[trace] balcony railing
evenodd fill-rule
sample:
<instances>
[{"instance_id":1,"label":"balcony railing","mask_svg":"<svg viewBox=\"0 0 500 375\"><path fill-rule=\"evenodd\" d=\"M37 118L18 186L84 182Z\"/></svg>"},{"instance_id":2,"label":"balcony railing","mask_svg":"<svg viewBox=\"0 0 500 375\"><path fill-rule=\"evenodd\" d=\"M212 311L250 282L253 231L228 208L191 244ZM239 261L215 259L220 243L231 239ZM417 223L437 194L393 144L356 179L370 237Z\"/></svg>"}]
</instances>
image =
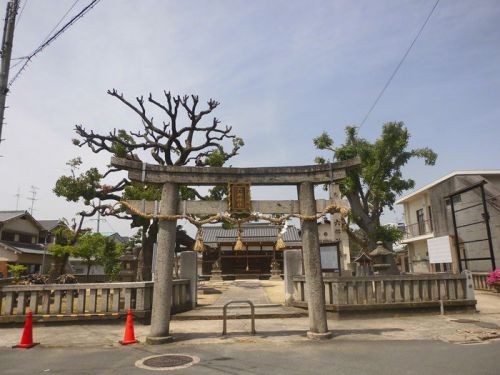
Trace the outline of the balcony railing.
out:
<instances>
[{"instance_id":1,"label":"balcony railing","mask_svg":"<svg viewBox=\"0 0 500 375\"><path fill-rule=\"evenodd\" d=\"M433 225L432 220L425 220L417 223L412 224L405 226L405 230L404 239L408 239L419 236L431 233L433 232Z\"/></svg>"}]
</instances>

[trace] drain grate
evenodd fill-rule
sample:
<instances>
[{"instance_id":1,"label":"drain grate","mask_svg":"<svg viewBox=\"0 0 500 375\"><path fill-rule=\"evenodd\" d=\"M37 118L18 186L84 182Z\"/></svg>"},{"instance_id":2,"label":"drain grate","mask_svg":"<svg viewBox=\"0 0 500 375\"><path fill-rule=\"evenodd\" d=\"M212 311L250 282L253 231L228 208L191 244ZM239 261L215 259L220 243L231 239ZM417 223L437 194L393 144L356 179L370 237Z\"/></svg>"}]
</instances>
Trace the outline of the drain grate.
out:
<instances>
[{"instance_id":1,"label":"drain grate","mask_svg":"<svg viewBox=\"0 0 500 375\"><path fill-rule=\"evenodd\" d=\"M167 354L165 355L157 355L144 358L136 362L136 366L140 368L152 370L171 370L189 367L194 364L199 362L199 358L194 356L187 355L181 354Z\"/></svg>"}]
</instances>

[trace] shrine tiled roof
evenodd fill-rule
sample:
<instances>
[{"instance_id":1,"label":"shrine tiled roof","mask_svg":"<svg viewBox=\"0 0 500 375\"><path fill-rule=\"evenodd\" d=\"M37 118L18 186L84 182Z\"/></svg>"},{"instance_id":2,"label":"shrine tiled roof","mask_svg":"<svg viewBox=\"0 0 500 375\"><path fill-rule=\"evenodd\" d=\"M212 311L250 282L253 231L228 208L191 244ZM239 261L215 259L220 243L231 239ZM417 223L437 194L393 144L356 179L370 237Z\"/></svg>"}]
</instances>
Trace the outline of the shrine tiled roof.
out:
<instances>
[{"instance_id":1,"label":"shrine tiled roof","mask_svg":"<svg viewBox=\"0 0 500 375\"><path fill-rule=\"evenodd\" d=\"M283 227L279 225L261 224L245 224L241 226L243 242L269 242L274 243L277 239L278 233ZM221 243L232 243L236 242L237 232L238 228L226 229L222 228L222 226L203 226L203 241L210 245L215 245ZM298 228L289 225L283 236L283 239L287 245L300 245L301 240Z\"/></svg>"}]
</instances>

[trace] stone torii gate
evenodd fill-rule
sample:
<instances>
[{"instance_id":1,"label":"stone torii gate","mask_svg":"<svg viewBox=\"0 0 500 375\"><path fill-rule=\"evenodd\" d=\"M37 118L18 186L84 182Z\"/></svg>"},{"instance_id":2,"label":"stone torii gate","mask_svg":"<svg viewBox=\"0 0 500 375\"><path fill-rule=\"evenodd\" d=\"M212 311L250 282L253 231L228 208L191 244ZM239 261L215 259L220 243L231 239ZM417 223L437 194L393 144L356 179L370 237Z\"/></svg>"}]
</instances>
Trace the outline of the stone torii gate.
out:
<instances>
[{"instance_id":1,"label":"stone torii gate","mask_svg":"<svg viewBox=\"0 0 500 375\"><path fill-rule=\"evenodd\" d=\"M276 185L295 185L298 189L298 209L300 214L306 216L316 215L318 210L314 194L314 185L333 183L346 177L346 169L360 164L360 159L356 158L346 161L316 165L289 167L266 167L248 168L169 166L153 165L121 158L112 158L111 165L122 170L127 170L129 179L133 181L163 185L159 213L163 215L174 215L186 213L186 206L179 201L179 185L208 186L227 184ZM176 220L160 220L159 225L154 281L153 301L151 317L151 330L146 342L152 344L161 344L172 340L169 330L176 230ZM308 301L309 329L306 335L310 338L322 339L331 337L327 324L323 281L321 267L318 231L316 221L302 219L301 224L304 269ZM219 202L198 202L197 209L189 211L193 214L211 214L221 212ZM268 213L278 213L289 214L296 206L292 200L289 204L281 204L277 201L269 207L260 207L260 211Z\"/></svg>"}]
</instances>

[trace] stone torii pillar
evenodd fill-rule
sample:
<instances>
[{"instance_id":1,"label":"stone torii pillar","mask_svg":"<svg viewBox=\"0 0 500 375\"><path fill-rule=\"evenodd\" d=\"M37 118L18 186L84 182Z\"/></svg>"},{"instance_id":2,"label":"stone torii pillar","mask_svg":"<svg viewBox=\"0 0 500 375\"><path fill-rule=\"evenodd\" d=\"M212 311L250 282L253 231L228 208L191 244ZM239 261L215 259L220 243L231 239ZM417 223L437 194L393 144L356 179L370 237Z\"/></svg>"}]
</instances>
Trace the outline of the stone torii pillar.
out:
<instances>
[{"instance_id":1,"label":"stone torii pillar","mask_svg":"<svg viewBox=\"0 0 500 375\"><path fill-rule=\"evenodd\" d=\"M176 232L177 220L171 221L159 221L159 228L157 240L157 248L155 266L153 296L151 319L151 330L146 339L147 343L152 344L162 344L172 341L172 337L169 334L169 325L170 321L173 279L174 257L176 242ZM160 212L169 215L175 215L177 212L177 207L179 199L179 184L166 182L163 186L160 207Z\"/></svg>"},{"instance_id":2,"label":"stone torii pillar","mask_svg":"<svg viewBox=\"0 0 500 375\"><path fill-rule=\"evenodd\" d=\"M309 325L311 329L307 332L307 336L312 339L326 339L331 338L331 334L328 330L326 314L324 287L321 265L318 228L316 221L306 220L301 220L301 232L302 240L304 269L306 284L306 292L308 304ZM298 194L301 214L311 216L316 214L316 203L314 195L314 185L309 182L302 182L298 187Z\"/></svg>"},{"instance_id":3,"label":"stone torii pillar","mask_svg":"<svg viewBox=\"0 0 500 375\"><path fill-rule=\"evenodd\" d=\"M285 201L263 203L261 207L274 205L280 208L277 210L262 209L252 204L252 209L266 213L282 213L287 214L300 212L303 216L314 216L318 211L318 203L314 196L314 184L332 183L346 177L346 169L359 165L359 158L328 164L291 167L270 167L248 168L167 166L153 165L125 159L112 158L111 164L120 169L128 170L128 178L133 181L163 185L160 215L175 215L182 211L179 207L179 185L209 186L232 183L244 183L254 185L294 185L298 187L299 202L289 201L286 208L281 204ZM175 245L176 221L160 221L155 271L151 327L151 331L146 341L152 344L170 342L169 327L172 294L173 260ZM322 339L331 337L327 324L323 281L321 269L318 228L315 220L302 220L302 238L310 329L307 334L309 338ZM220 202L203 202L204 214L215 214L220 212Z\"/></svg>"}]
</instances>

